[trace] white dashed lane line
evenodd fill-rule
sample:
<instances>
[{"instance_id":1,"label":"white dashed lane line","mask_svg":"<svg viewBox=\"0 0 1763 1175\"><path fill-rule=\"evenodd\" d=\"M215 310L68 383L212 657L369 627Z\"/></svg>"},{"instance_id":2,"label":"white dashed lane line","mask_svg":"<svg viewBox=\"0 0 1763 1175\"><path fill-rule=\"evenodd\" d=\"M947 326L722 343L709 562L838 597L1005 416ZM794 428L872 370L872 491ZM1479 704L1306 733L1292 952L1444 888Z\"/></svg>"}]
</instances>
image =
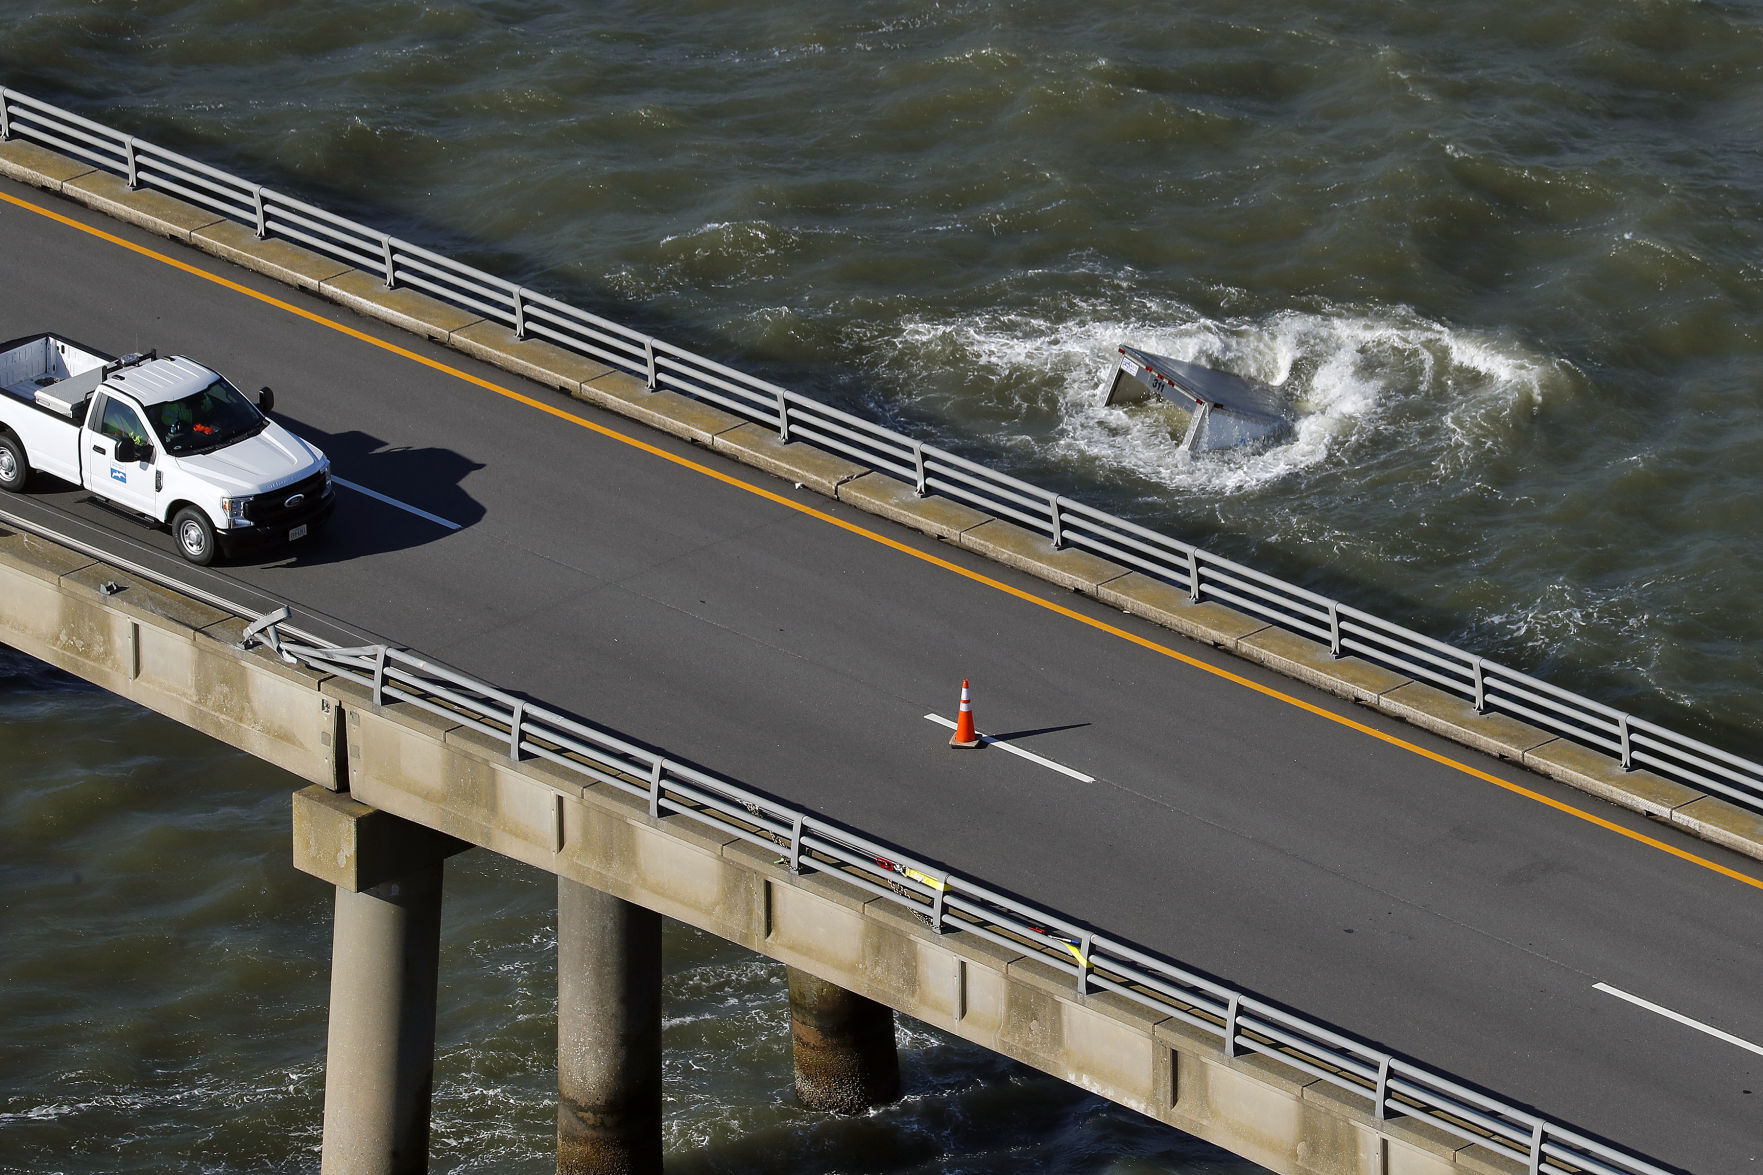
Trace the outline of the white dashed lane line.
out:
<instances>
[{"instance_id":1,"label":"white dashed lane line","mask_svg":"<svg viewBox=\"0 0 1763 1175\"><path fill-rule=\"evenodd\" d=\"M395 507L451 530L456 531L462 528L461 524L455 523L371 489L338 477L333 473L332 480L335 484Z\"/></svg>"},{"instance_id":2,"label":"white dashed lane line","mask_svg":"<svg viewBox=\"0 0 1763 1175\"><path fill-rule=\"evenodd\" d=\"M1095 778L989 735L980 734L980 739L983 744L993 746L1084 783L1096 783ZM956 728L956 722L940 715L928 714L924 716L927 720L952 730Z\"/></svg>"},{"instance_id":3,"label":"white dashed lane line","mask_svg":"<svg viewBox=\"0 0 1763 1175\"><path fill-rule=\"evenodd\" d=\"M1594 985L1594 989L1613 996L1731 1044L1763 1056L1763 1046L1751 1042L1607 984L1601 982Z\"/></svg>"}]
</instances>

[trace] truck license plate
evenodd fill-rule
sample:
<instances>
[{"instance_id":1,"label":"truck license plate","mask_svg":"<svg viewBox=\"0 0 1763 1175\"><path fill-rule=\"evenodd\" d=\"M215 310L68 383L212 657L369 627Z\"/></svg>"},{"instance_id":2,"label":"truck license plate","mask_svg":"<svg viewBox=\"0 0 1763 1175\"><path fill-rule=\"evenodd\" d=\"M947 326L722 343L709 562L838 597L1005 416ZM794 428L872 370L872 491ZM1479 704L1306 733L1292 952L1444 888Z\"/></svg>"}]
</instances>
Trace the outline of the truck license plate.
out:
<instances>
[{"instance_id":1,"label":"truck license plate","mask_svg":"<svg viewBox=\"0 0 1763 1175\"><path fill-rule=\"evenodd\" d=\"M304 537L308 532L308 525L304 524L291 529L288 536L289 541L297 540Z\"/></svg>"}]
</instances>

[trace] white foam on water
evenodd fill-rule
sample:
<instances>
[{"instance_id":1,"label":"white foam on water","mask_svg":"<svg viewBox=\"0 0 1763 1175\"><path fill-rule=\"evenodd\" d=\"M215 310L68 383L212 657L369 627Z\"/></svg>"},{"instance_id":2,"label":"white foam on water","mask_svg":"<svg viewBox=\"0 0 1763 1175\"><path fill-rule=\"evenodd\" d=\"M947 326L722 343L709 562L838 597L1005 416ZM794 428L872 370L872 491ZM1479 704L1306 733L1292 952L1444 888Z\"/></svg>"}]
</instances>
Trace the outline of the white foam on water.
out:
<instances>
[{"instance_id":1,"label":"white foam on water","mask_svg":"<svg viewBox=\"0 0 1763 1175\"><path fill-rule=\"evenodd\" d=\"M1123 315L1118 307L1074 306L1055 314L1032 311L986 313L956 320L909 318L897 329L894 353L880 360L909 389L958 364L981 394L1015 397L1023 414L1023 435L1044 452L1096 473L1125 473L1177 490L1218 495L1267 486L1361 445L1406 449L1432 467L1432 479L1456 474L1501 449L1514 426L1548 402L1569 397L1584 380L1571 364L1534 353L1511 339L1448 327L1403 309L1286 311L1259 318L1210 319L1180 305L1140 302ZM1262 450L1191 454L1181 451L1183 416L1155 403L1109 408L1101 404L1121 343L1246 376L1279 389L1300 416L1292 439ZM1009 447L1010 437L987 438Z\"/></svg>"}]
</instances>

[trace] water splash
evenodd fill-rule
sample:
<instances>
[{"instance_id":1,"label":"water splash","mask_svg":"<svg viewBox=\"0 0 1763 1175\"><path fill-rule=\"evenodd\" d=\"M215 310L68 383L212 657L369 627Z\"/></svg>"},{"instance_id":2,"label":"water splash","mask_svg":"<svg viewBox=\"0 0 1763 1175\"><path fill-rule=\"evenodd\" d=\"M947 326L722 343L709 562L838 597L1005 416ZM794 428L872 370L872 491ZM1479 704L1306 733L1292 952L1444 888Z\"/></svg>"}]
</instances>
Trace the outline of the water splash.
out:
<instances>
[{"instance_id":1,"label":"water splash","mask_svg":"<svg viewBox=\"0 0 1763 1175\"><path fill-rule=\"evenodd\" d=\"M1424 461L1433 479L1456 475L1499 450L1520 421L1574 395L1584 379L1572 364L1536 353L1508 338L1452 328L1404 309L1284 311L1257 318L1208 318L1182 305L1141 303L1123 314L1116 307L1080 306L1065 314L1024 311L979 314L953 320L908 316L879 360L901 386L944 401L938 409L958 411L937 368L965 370L968 394L1015 401L991 405L1019 418L1022 434L1056 458L1117 476L1124 473L1178 491L1217 494L1256 490L1362 449L1401 450ZM1105 409L1098 388L1110 378L1116 347L1122 343L1247 376L1283 391L1302 417L1291 440L1261 451L1190 454L1179 449L1185 420L1159 404Z\"/></svg>"}]
</instances>

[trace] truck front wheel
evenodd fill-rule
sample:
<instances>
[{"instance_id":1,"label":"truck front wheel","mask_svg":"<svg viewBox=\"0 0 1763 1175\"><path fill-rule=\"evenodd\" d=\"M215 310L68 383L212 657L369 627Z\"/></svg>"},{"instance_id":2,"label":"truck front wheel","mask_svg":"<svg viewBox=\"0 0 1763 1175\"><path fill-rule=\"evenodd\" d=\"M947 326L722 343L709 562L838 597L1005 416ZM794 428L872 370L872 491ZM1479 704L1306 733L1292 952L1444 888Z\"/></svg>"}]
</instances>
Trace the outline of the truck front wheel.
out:
<instances>
[{"instance_id":1,"label":"truck front wheel","mask_svg":"<svg viewBox=\"0 0 1763 1175\"><path fill-rule=\"evenodd\" d=\"M172 520L171 527L179 552L187 561L200 566L207 566L213 562L216 552L216 537L212 524L205 514L196 507L187 506L177 511Z\"/></svg>"},{"instance_id":2,"label":"truck front wheel","mask_svg":"<svg viewBox=\"0 0 1763 1175\"><path fill-rule=\"evenodd\" d=\"M28 484L31 471L23 445L18 439L8 433L0 432L0 489L12 492L22 492Z\"/></svg>"}]
</instances>

